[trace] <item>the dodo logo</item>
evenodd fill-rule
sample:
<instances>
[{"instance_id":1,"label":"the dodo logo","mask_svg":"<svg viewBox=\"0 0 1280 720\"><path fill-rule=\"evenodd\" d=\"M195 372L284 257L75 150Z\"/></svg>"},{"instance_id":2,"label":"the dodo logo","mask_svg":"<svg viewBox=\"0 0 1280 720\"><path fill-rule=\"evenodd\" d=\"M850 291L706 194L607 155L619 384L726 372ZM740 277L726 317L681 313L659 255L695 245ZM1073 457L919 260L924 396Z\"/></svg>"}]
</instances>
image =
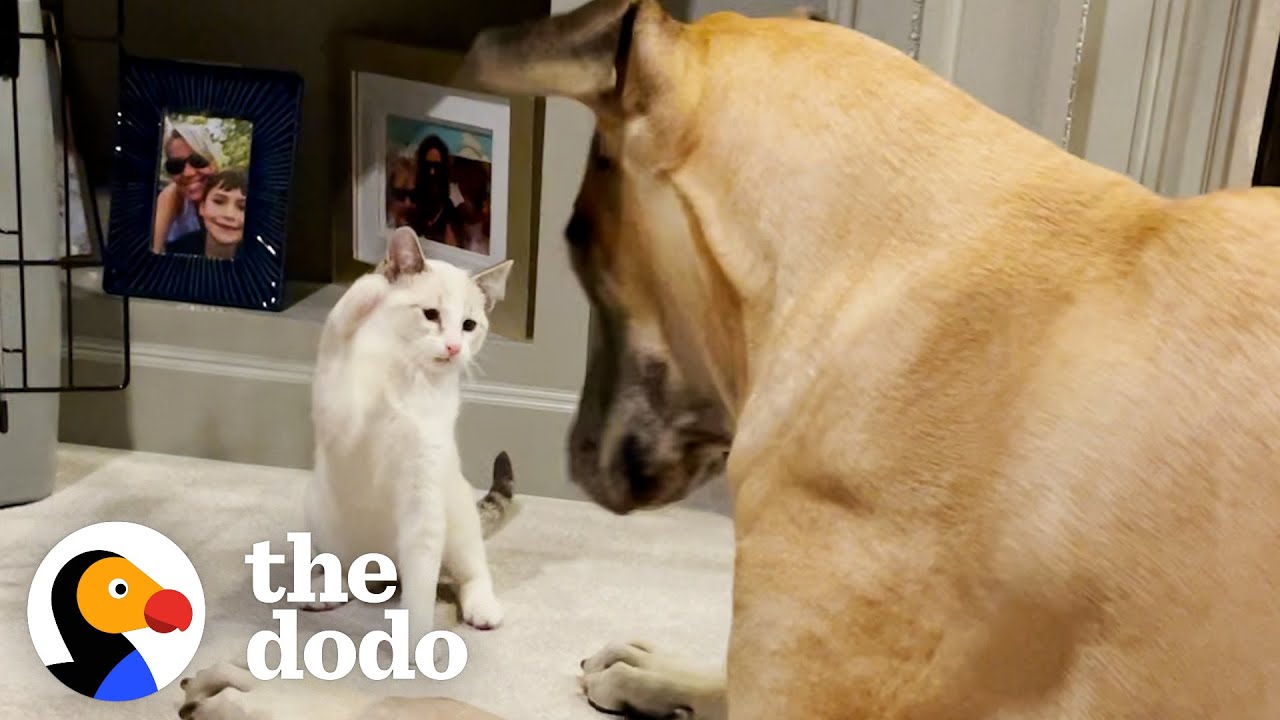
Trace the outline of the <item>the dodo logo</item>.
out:
<instances>
[{"instance_id":1,"label":"the dodo logo","mask_svg":"<svg viewBox=\"0 0 1280 720\"><path fill-rule=\"evenodd\" d=\"M27 605L30 634L40 659L61 683L89 698L106 701L126 701L149 696L174 681L187 667L199 646L205 617L204 594L197 573L183 551L165 536L147 527L127 522L104 522L78 530L60 541L42 561L33 579Z\"/></svg>"}]
</instances>

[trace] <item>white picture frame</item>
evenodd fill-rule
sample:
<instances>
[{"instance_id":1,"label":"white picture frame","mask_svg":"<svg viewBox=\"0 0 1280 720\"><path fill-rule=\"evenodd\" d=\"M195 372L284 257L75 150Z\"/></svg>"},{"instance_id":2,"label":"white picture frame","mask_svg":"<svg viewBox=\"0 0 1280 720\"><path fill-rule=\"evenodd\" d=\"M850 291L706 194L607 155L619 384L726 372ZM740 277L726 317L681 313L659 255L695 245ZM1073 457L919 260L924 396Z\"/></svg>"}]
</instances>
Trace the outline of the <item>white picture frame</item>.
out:
<instances>
[{"instance_id":1,"label":"white picture frame","mask_svg":"<svg viewBox=\"0 0 1280 720\"><path fill-rule=\"evenodd\" d=\"M468 135L489 165L487 247L472 245L488 252L453 245L418 234L425 255L475 271L491 267L509 258L508 231L512 111L510 99L370 72L352 72L352 219L352 252L354 260L375 266L385 255L387 241L395 226L389 219L388 205L389 117L401 126L407 121L419 123L425 128L456 129L453 138ZM457 187L452 188L452 196L457 199ZM457 147L450 145L451 158Z\"/></svg>"}]
</instances>

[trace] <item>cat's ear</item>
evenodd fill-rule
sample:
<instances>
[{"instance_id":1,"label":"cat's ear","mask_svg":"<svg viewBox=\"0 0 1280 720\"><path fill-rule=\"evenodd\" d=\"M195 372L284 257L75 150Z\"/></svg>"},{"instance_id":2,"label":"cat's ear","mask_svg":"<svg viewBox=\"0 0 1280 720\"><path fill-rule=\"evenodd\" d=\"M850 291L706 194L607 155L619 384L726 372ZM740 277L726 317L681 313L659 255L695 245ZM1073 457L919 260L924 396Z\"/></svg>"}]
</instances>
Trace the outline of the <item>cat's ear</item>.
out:
<instances>
[{"instance_id":1,"label":"cat's ear","mask_svg":"<svg viewBox=\"0 0 1280 720\"><path fill-rule=\"evenodd\" d=\"M509 259L477 273L472 278L485 296L485 311L490 312L505 297L506 285L515 260Z\"/></svg>"},{"instance_id":2,"label":"cat's ear","mask_svg":"<svg viewBox=\"0 0 1280 720\"><path fill-rule=\"evenodd\" d=\"M388 240L386 256L380 267L381 272L388 280L393 282L403 275L409 275L422 272L426 269L426 263L417 234L411 227L403 226L396 229Z\"/></svg>"}]
</instances>

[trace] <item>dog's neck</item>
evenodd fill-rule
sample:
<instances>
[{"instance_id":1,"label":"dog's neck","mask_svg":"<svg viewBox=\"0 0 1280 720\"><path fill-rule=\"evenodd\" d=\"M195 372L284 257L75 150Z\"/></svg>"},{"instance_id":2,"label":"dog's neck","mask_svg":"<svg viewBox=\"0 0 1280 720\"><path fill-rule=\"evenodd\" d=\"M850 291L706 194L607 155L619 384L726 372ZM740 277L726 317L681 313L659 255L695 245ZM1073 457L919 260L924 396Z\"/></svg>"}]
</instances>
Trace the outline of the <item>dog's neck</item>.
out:
<instances>
[{"instance_id":1,"label":"dog's neck","mask_svg":"<svg viewBox=\"0 0 1280 720\"><path fill-rule=\"evenodd\" d=\"M859 312L874 312L902 298L898 289L980 245L997 254L1012 252L1019 239L991 234L994 207L1027 214L1038 209L1010 200L1023 189L1038 186L1037 195L1066 206L1088 207L1100 192L1132 193L1136 200L1155 197L1127 177L1085 164L1040 136L982 106L922 68L914 74L915 87L903 86L904 71L894 71L895 84L878 83L870 71L853 91L859 105L834 121L829 107L795 108L778 128L757 128L753 136L778 138L772 148L743 153L740 134L718 127L702 128L698 150L671 178L693 215L725 290L711 289L711 295L732 295L733 303L719 297L713 304L723 341L709 345L711 367L731 368L718 383L725 404L739 417L756 387L799 382L822 370L814 364L835 324L848 325ZM780 115L744 106L716 116L767 124ZM939 94L949 95L948 107L964 109L965 117L937 118L932 99ZM1025 158L1017 169L989 161L995 153ZM1097 184L1079 184L1080 173L1097 177ZM745 106L750 100L739 96L733 102Z\"/></svg>"}]
</instances>

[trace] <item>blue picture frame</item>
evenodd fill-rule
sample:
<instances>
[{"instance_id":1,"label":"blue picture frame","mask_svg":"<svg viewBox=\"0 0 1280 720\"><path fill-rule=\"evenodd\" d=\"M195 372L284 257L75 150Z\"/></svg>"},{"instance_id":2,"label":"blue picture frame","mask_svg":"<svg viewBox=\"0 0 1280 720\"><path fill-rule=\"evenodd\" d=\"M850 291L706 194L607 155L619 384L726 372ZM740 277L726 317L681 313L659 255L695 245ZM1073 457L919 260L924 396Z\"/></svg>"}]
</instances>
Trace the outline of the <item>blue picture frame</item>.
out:
<instances>
[{"instance_id":1,"label":"blue picture frame","mask_svg":"<svg viewBox=\"0 0 1280 720\"><path fill-rule=\"evenodd\" d=\"M112 295L150 298L278 312L284 308L285 265L290 199L298 138L303 81L297 73L285 71L128 56L122 59L108 234L103 251L103 291ZM155 220L165 172L163 160L176 117L220 118L220 127L249 128L247 153L241 140L239 157L247 155L246 168L235 167L248 186L237 198L240 225L238 242L232 230L233 256L223 259L200 254L171 252ZM207 191L203 201L187 198L184 189L168 194L165 207L181 207L183 226L192 228L182 247L212 246L215 233L205 226ZM206 124L201 138L213 137ZM197 167L188 159L185 172ZM221 156L228 142L212 154Z\"/></svg>"}]
</instances>

